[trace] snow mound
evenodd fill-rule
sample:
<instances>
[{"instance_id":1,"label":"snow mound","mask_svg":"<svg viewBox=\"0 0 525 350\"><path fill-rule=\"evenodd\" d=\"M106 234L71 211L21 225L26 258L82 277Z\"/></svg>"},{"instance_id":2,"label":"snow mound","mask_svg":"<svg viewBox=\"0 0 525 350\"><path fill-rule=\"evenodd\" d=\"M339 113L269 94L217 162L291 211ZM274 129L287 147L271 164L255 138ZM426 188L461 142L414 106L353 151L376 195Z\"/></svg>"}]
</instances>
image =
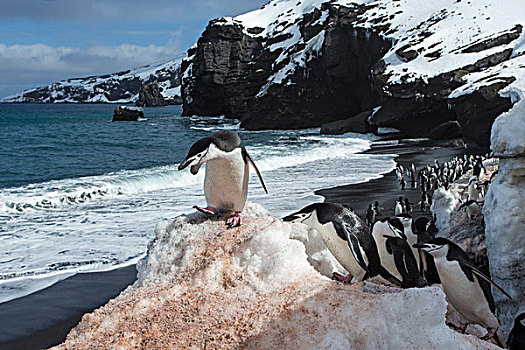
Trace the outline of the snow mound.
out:
<instances>
[{"instance_id":1,"label":"snow mound","mask_svg":"<svg viewBox=\"0 0 525 350\"><path fill-rule=\"evenodd\" d=\"M499 116L493 124L491 138L491 148L500 159L498 173L495 180L490 186L486 196L483 212L485 216L486 228L485 230L488 256L490 260L490 271L495 281L501 285L514 299L510 300L497 291L494 296L503 329L507 332L511 329L514 317L521 312L525 312L525 293L525 277L523 271L523 257L525 253L525 216L523 210L525 206L525 102L521 100L513 106L511 110Z\"/></svg>"},{"instance_id":2,"label":"snow mound","mask_svg":"<svg viewBox=\"0 0 525 350\"><path fill-rule=\"evenodd\" d=\"M525 101L522 100L515 104L511 110L499 116L495 121L492 127L491 138L491 148L495 154L502 157L513 156L521 156L525 155Z\"/></svg>"},{"instance_id":3,"label":"snow mound","mask_svg":"<svg viewBox=\"0 0 525 350\"><path fill-rule=\"evenodd\" d=\"M79 325L71 331L66 340L58 349L117 348L127 349L162 348L212 348L235 349L239 348L284 349L329 348L390 349L394 348L439 349L446 347L457 349L495 348L473 336L459 334L445 325L446 300L439 287L403 290L369 282L347 285L330 280L317 272L307 260L314 261L322 271L329 271L330 259L318 235L309 232L305 225L284 223L270 216L264 208L255 204L248 204L245 212L245 223L240 228L226 229L223 219L206 219L200 214L194 214L159 223L156 230L156 238L149 244L147 257L138 265L139 277L137 282L105 306L85 316Z\"/></svg>"}]
</instances>

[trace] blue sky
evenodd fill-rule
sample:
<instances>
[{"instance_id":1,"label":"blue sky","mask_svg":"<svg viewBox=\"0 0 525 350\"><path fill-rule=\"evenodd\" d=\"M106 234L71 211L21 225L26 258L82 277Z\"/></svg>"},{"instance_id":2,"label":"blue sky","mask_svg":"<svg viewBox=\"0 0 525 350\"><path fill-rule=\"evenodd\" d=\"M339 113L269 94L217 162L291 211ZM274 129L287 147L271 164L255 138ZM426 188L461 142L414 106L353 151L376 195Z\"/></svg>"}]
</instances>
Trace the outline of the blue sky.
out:
<instances>
[{"instance_id":1,"label":"blue sky","mask_svg":"<svg viewBox=\"0 0 525 350\"><path fill-rule=\"evenodd\" d=\"M0 0L0 98L33 87L44 85L64 79L118 71L169 59L179 53L183 52L197 40L210 19L223 16L234 16L260 7L269 0L159 0L155 1L135 0Z\"/></svg>"}]
</instances>

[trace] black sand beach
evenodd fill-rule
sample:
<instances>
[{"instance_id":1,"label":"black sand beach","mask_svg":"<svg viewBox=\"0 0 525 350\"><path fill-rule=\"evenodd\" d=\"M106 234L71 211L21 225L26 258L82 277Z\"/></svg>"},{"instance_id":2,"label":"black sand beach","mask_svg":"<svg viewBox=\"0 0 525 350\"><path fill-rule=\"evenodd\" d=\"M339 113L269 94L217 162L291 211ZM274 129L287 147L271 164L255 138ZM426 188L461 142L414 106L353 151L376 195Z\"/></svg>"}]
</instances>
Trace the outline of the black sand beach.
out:
<instances>
[{"instance_id":1,"label":"black sand beach","mask_svg":"<svg viewBox=\"0 0 525 350\"><path fill-rule=\"evenodd\" d=\"M71 328L79 322L83 314L98 308L117 295L137 278L135 265L107 272L79 274L64 280L42 291L0 305L0 349L37 349L46 348L62 342ZM409 181L405 190L401 189L394 170L382 177L368 182L320 190L315 193L325 197L329 201L349 204L359 216L364 216L368 205L376 200L381 204L383 215L392 215L395 201L399 196L408 197L414 208L414 216L426 214L419 211L420 189L411 189ZM366 153L383 154L399 154L395 161L406 167L413 163L418 169L437 160L441 163L449 160L455 156L478 151L461 147L455 147L448 141L438 142L425 140L421 141L404 141L392 140L375 143Z\"/></svg>"},{"instance_id":2,"label":"black sand beach","mask_svg":"<svg viewBox=\"0 0 525 350\"><path fill-rule=\"evenodd\" d=\"M61 343L69 332L80 320L82 315L103 305L116 296L129 285L136 281L136 268L134 264L126 267L106 272L90 273L81 273L59 282L45 289L24 297L0 304L0 349L42 349Z\"/></svg>"},{"instance_id":3,"label":"black sand beach","mask_svg":"<svg viewBox=\"0 0 525 350\"><path fill-rule=\"evenodd\" d=\"M380 178L371 180L367 182L319 190L315 193L323 196L327 202L347 204L360 216L364 218L369 204L378 201L382 209L380 213L384 216L390 216L394 214L395 200L399 197L407 197L412 205L413 210L412 215L416 217L423 215L430 215L429 211L421 212L419 205L421 192L419 187L412 188L409 180L405 174L406 188L402 190L394 169ZM374 143L371 148L363 153L376 154L397 154L395 161L406 169L413 163L417 171L427 165L434 165L434 159L441 164L463 154L480 154L483 150L456 146L450 141L410 140L397 140L383 141Z\"/></svg>"}]
</instances>

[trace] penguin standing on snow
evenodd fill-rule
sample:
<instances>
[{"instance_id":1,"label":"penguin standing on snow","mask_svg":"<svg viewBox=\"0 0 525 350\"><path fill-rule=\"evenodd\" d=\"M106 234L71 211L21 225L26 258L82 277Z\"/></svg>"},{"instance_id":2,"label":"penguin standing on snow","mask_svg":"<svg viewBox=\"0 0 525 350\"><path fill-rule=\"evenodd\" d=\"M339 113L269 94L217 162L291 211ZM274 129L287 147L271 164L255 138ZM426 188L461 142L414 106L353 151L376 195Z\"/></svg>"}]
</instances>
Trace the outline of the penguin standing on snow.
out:
<instances>
[{"instance_id":1,"label":"penguin standing on snow","mask_svg":"<svg viewBox=\"0 0 525 350\"><path fill-rule=\"evenodd\" d=\"M459 246L447 239L439 237L428 241L424 243L418 243L413 246L429 253L433 256L442 285L447 299L458 312L462 314L469 323L479 324L487 329L487 334L481 338L487 340L493 338L500 325L498 320L495 314L494 303L490 290L490 286L487 282L494 286L509 298L511 298L504 290L480 271L476 267L466 254ZM462 329L466 329L467 324ZM496 336L496 341L499 341Z\"/></svg>"},{"instance_id":2,"label":"penguin standing on snow","mask_svg":"<svg viewBox=\"0 0 525 350\"><path fill-rule=\"evenodd\" d=\"M207 208L193 206L198 210L207 214L216 214L221 210L228 210L234 213L225 221L229 227L239 226L242 222L241 212L244 208L247 196L249 177L249 164L252 165L266 193L268 193L260 173L252 159L248 154L237 133L231 130L221 130L199 140L193 144L183 162L179 164L178 171L190 166L191 174L196 175L202 164L207 163L204 184L204 191L207 203Z\"/></svg>"},{"instance_id":3,"label":"penguin standing on snow","mask_svg":"<svg viewBox=\"0 0 525 350\"><path fill-rule=\"evenodd\" d=\"M473 176L469 179L468 190L468 200L478 201L482 201L482 196L479 189L478 188L477 177Z\"/></svg>"},{"instance_id":4,"label":"penguin standing on snow","mask_svg":"<svg viewBox=\"0 0 525 350\"><path fill-rule=\"evenodd\" d=\"M458 211L464 208L466 208L468 218L470 219L474 219L481 211L479 204L474 200L468 200L468 201L464 203L459 207Z\"/></svg>"},{"instance_id":5,"label":"penguin standing on snow","mask_svg":"<svg viewBox=\"0 0 525 350\"><path fill-rule=\"evenodd\" d=\"M328 249L342 266L349 272L349 275L343 276L335 272L333 276L344 282L350 282L353 276L357 282L377 275L381 272L381 267L376 245L365 223L352 211L338 204L325 202L311 204L302 209L297 212L283 218L283 221L303 223L318 231Z\"/></svg>"}]
</instances>

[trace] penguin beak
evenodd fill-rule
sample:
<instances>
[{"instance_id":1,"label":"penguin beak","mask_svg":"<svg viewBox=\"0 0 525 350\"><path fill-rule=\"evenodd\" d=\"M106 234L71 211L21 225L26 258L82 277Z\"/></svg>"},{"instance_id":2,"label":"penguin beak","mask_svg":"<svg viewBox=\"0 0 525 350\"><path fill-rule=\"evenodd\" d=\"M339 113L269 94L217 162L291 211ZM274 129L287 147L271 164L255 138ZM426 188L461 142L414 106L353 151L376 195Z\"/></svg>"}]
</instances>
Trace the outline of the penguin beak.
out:
<instances>
[{"instance_id":1,"label":"penguin beak","mask_svg":"<svg viewBox=\"0 0 525 350\"><path fill-rule=\"evenodd\" d=\"M184 169L190 165L191 165L190 170L190 172L194 175L196 175L197 174L199 170L201 165L200 160L198 163L195 157L193 157L186 160L179 164L178 169L179 171Z\"/></svg>"},{"instance_id":2,"label":"penguin beak","mask_svg":"<svg viewBox=\"0 0 525 350\"><path fill-rule=\"evenodd\" d=\"M427 244L423 243L416 243L412 245L412 247L422 249L426 248L430 248L431 247Z\"/></svg>"},{"instance_id":3,"label":"penguin beak","mask_svg":"<svg viewBox=\"0 0 525 350\"><path fill-rule=\"evenodd\" d=\"M187 159L183 161L183 162L179 164L178 169L179 171L185 169L187 167L193 162L194 158L189 158L191 159Z\"/></svg>"},{"instance_id":4,"label":"penguin beak","mask_svg":"<svg viewBox=\"0 0 525 350\"><path fill-rule=\"evenodd\" d=\"M282 220L286 222L294 222L296 220L300 219L300 217L294 214L290 214L292 215L289 215L283 218Z\"/></svg>"}]
</instances>

